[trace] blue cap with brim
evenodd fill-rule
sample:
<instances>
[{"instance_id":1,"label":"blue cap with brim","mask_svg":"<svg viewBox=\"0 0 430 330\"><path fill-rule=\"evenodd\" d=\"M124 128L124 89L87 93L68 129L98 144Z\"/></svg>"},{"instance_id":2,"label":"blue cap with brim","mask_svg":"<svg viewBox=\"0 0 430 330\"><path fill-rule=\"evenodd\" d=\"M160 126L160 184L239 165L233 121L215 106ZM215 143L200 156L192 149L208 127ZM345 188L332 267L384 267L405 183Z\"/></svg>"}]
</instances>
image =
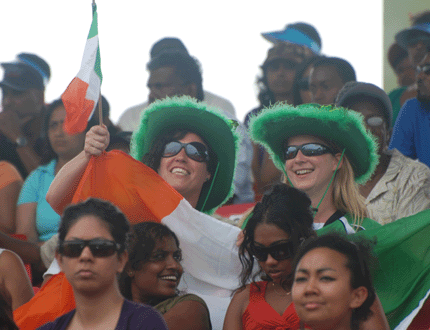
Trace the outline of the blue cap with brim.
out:
<instances>
[{"instance_id":1,"label":"blue cap with brim","mask_svg":"<svg viewBox=\"0 0 430 330\"><path fill-rule=\"evenodd\" d=\"M430 44L430 23L424 23L422 24L416 25L398 32L395 37L396 42L402 47L406 49L409 44L420 41L427 42L425 43Z\"/></svg>"},{"instance_id":2,"label":"blue cap with brim","mask_svg":"<svg viewBox=\"0 0 430 330\"><path fill-rule=\"evenodd\" d=\"M23 63L17 62L12 62L10 63L1 63L1 65L4 69L4 74L3 79L0 83L0 87L7 87L19 91L24 91L28 89L33 88L40 90L44 90L44 85L42 76L35 69L28 65Z\"/></svg>"},{"instance_id":3,"label":"blue cap with brim","mask_svg":"<svg viewBox=\"0 0 430 330\"><path fill-rule=\"evenodd\" d=\"M284 30L265 33L262 33L262 36L269 41L274 43L281 42L288 42L299 45L308 47L311 50L316 54L319 54L321 51L321 49L317 43L306 34L296 29L289 27Z\"/></svg>"}]
</instances>

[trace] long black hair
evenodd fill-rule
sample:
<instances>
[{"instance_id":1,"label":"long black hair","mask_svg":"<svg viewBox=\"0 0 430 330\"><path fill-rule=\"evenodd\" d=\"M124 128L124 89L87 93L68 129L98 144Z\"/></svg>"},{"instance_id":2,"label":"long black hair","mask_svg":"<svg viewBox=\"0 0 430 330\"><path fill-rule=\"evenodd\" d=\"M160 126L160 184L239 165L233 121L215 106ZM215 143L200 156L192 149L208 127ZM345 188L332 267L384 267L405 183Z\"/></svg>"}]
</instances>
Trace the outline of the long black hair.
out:
<instances>
[{"instance_id":1,"label":"long black hair","mask_svg":"<svg viewBox=\"0 0 430 330\"><path fill-rule=\"evenodd\" d=\"M278 184L273 186L272 190L264 195L262 201L256 205L244 229L244 239L239 248L239 257L242 264L241 281L241 288L245 286L251 279L254 282L261 272L253 274L254 263L255 261L251 251L251 247L254 242L254 237L256 226L263 223L276 225L281 230L285 231L289 236L289 240L293 242L294 246L294 255L302 242L306 239L315 235L313 228L313 214L311 208L311 201L307 195L299 190L284 184ZM291 282L293 274L286 280ZM271 279L267 277L263 278L270 281Z\"/></svg>"}]
</instances>

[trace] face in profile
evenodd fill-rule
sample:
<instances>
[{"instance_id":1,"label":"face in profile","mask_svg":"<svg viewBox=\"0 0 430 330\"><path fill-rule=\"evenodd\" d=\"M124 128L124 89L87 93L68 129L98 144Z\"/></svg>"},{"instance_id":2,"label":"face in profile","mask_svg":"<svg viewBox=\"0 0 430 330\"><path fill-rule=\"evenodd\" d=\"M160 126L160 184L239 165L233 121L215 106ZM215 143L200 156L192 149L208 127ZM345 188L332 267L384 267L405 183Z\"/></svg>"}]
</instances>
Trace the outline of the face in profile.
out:
<instances>
[{"instance_id":1,"label":"face in profile","mask_svg":"<svg viewBox=\"0 0 430 330\"><path fill-rule=\"evenodd\" d=\"M200 160L189 153L188 155L184 146L178 153L173 155L173 153L166 155L169 157L162 157L160 161L160 165L158 170L158 174L186 199L193 205L193 200L197 204L203 184L212 177L211 176L207 168L207 162L194 160L193 158ZM208 151L208 147L199 136L193 133L188 133L178 142L185 143L199 142L198 151L202 151L201 145Z\"/></svg>"},{"instance_id":2,"label":"face in profile","mask_svg":"<svg viewBox=\"0 0 430 330\"><path fill-rule=\"evenodd\" d=\"M92 215L84 215L73 224L68 231L56 257L61 269L72 286L76 294L78 292L84 295L99 293L114 287L118 287L117 278L117 274L122 272L127 261L127 253L125 252L118 254L116 243L107 226L100 218ZM91 240L89 244L81 244L83 239L86 241Z\"/></svg>"},{"instance_id":3,"label":"face in profile","mask_svg":"<svg viewBox=\"0 0 430 330\"><path fill-rule=\"evenodd\" d=\"M132 278L131 286L131 290L134 301L138 301L144 303L154 299L160 299L172 297L176 295L176 290L183 272L180 262L182 258L181 251L178 247L173 237L169 236L165 236L156 242L154 249L151 254L149 260L142 263L137 270L128 270L128 275Z\"/></svg>"},{"instance_id":4,"label":"face in profile","mask_svg":"<svg viewBox=\"0 0 430 330\"><path fill-rule=\"evenodd\" d=\"M266 223L261 223L256 226L254 234L254 240L252 249L255 256L261 269L272 279L274 283L280 284L284 282L292 272L292 249L289 241L290 237L289 234L274 224Z\"/></svg>"},{"instance_id":5,"label":"face in profile","mask_svg":"<svg viewBox=\"0 0 430 330\"><path fill-rule=\"evenodd\" d=\"M351 283L351 274L350 270L347 266L348 259L341 253L326 247L322 247L311 250L303 256L298 265L295 273L292 291L292 296L298 316L311 328L316 330L323 329L350 329L351 318L353 310L361 306L367 298L367 290L364 286L353 289Z\"/></svg>"}]
</instances>

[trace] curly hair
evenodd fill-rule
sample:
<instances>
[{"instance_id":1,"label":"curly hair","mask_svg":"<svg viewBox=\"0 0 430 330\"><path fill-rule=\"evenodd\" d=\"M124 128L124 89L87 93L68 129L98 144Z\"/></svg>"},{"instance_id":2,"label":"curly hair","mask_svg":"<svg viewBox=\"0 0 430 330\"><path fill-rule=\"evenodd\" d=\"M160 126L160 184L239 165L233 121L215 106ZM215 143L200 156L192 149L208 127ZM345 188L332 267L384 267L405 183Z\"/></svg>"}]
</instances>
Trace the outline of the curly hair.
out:
<instances>
[{"instance_id":1,"label":"curly hair","mask_svg":"<svg viewBox=\"0 0 430 330\"><path fill-rule=\"evenodd\" d=\"M278 184L273 186L272 190L264 195L261 202L257 203L244 229L244 239L239 248L239 257L242 265L241 280L241 289L251 280L255 281L262 271L253 275L253 270L255 259L252 257L251 246L254 242L254 236L256 228L259 224L271 224L275 225L281 230L285 231L294 245L294 254L303 240L315 235L313 228L313 216L311 208L311 201L306 194L285 184ZM285 282L292 280L292 273L291 276ZM263 279L272 280L267 277Z\"/></svg>"}]
</instances>

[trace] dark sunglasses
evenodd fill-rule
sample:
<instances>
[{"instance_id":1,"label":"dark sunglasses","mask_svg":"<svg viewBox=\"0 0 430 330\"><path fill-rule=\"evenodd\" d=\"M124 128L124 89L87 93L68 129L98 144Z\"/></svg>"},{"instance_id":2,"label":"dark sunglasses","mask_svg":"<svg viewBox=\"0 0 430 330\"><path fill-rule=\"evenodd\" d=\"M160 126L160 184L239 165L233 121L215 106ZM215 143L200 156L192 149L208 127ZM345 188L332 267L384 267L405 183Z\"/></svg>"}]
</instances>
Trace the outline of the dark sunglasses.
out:
<instances>
[{"instance_id":1,"label":"dark sunglasses","mask_svg":"<svg viewBox=\"0 0 430 330\"><path fill-rule=\"evenodd\" d=\"M301 145L297 146L291 145L287 145L285 148L284 154L285 160L290 160L295 158L296 157L299 150L301 151L303 155L308 156L319 156L328 153L334 154L334 151L330 148L324 145L316 143L308 143Z\"/></svg>"},{"instance_id":2,"label":"dark sunglasses","mask_svg":"<svg viewBox=\"0 0 430 330\"><path fill-rule=\"evenodd\" d=\"M430 75L430 64L427 65L419 66L416 67L416 75L418 75L422 72L426 75Z\"/></svg>"},{"instance_id":3,"label":"dark sunglasses","mask_svg":"<svg viewBox=\"0 0 430 330\"><path fill-rule=\"evenodd\" d=\"M279 261L287 259L292 258L294 253L294 247L292 242L284 242L286 243L281 243L268 247L255 246L253 243L251 246L251 253L258 261L263 262L267 260L269 253L275 260Z\"/></svg>"},{"instance_id":4,"label":"dark sunglasses","mask_svg":"<svg viewBox=\"0 0 430 330\"><path fill-rule=\"evenodd\" d=\"M63 241L59 247L59 253L64 256L71 258L75 258L79 257L82 253L83 249L87 246L90 248L91 252L94 257L107 257L111 256L121 248L121 245L113 241L101 239L97 239L87 240L75 239L77 240Z\"/></svg>"},{"instance_id":5,"label":"dark sunglasses","mask_svg":"<svg viewBox=\"0 0 430 330\"><path fill-rule=\"evenodd\" d=\"M182 143L178 141L172 141L165 145L162 157L166 158L175 156L184 148L187 156L193 160L199 162L209 162L209 156L207 148L201 142Z\"/></svg>"}]
</instances>

